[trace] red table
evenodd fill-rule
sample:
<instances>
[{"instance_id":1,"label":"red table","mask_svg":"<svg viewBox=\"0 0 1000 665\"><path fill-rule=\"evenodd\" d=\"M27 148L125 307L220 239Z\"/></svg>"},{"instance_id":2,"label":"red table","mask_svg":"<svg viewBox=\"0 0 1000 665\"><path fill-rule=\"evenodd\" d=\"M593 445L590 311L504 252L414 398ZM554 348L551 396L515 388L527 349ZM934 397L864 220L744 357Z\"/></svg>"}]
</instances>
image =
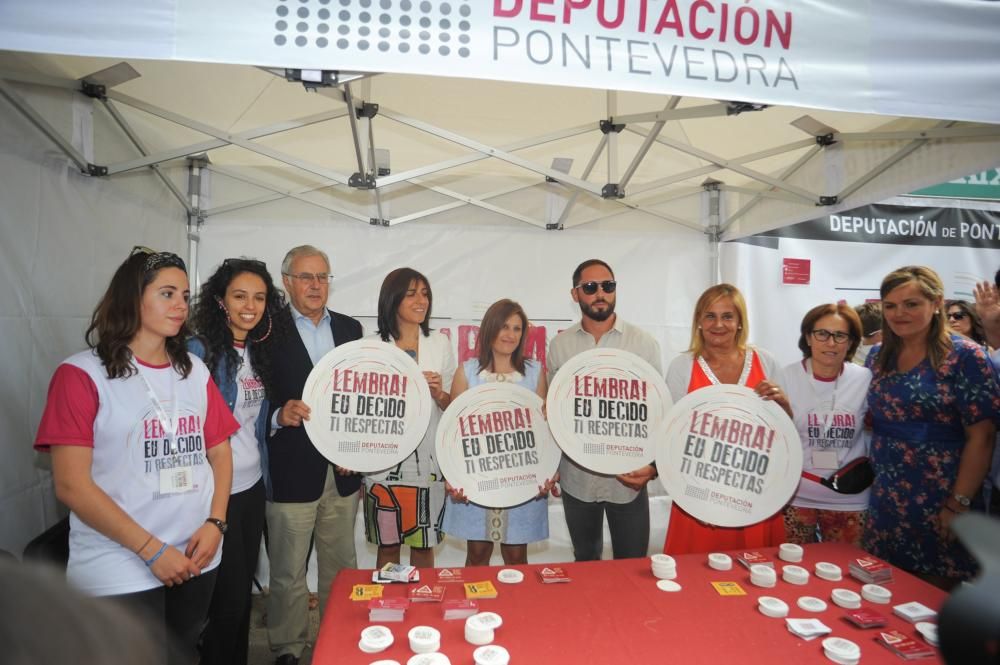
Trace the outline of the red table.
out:
<instances>
[{"instance_id":1,"label":"red table","mask_svg":"<svg viewBox=\"0 0 1000 665\"><path fill-rule=\"evenodd\" d=\"M782 582L776 548L761 550L773 558L779 574L776 588L762 589L749 583L749 572L735 560L732 571L719 572L708 567L706 555L676 556L680 593L660 592L647 559L558 564L573 578L571 583L542 585L536 572L546 564L518 566L526 575L523 583L512 585L496 582L497 567L464 569L465 582L492 580L499 593L497 599L480 600L480 611L496 611L505 620L494 641L511 652L511 665L565 663L584 665L609 663L760 664L796 665L810 663L832 663L823 656L822 637L807 642L789 632L783 619L768 618L757 610L757 598L766 594L786 600L791 609L789 617L818 618L833 629L832 635L846 638L860 645L862 664L884 663L898 665L904 661L874 641L879 629L859 630L843 618L846 611L830 601L830 590L840 587L860 592L861 583L848 576L848 563L863 552L842 544L807 545L802 565L812 573L807 587ZM431 625L442 632L442 650L454 664L472 665L474 646L464 641L464 620L444 622L440 603L411 603L403 622L381 624L391 628L396 642L380 654L365 654L357 648L361 630L369 625L367 603L349 600L352 585L371 582L371 570L346 570L336 577L311 661L316 665L367 664L380 659L393 659L405 665L411 654L406 632L415 625ZM938 611L947 594L895 568L891 605L876 605L863 600L861 605L889 616L889 627L922 641L914 626L892 614L892 605L916 600ZM844 580L830 583L812 575L815 562L833 562L844 570ZM807 594L828 602L826 611L812 614L796 608L796 599ZM748 594L744 596L721 597L710 584L714 581L737 581ZM383 597L406 597L408 585L386 585ZM460 584L449 584L446 598L464 598L464 590ZM436 582L436 570L421 570L421 584ZM940 663L940 657L919 663Z\"/></svg>"}]
</instances>

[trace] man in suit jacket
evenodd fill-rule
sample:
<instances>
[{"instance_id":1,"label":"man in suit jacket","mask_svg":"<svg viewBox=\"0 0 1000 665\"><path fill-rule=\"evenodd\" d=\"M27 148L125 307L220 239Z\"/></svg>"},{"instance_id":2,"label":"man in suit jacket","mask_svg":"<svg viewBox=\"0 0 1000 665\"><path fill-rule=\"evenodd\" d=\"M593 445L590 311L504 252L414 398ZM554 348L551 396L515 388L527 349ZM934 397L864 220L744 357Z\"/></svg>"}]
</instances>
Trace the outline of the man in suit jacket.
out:
<instances>
[{"instance_id":1,"label":"man in suit jacket","mask_svg":"<svg viewBox=\"0 0 1000 665\"><path fill-rule=\"evenodd\" d=\"M277 653L276 665L295 665L301 657L308 635L308 591L306 583L306 563L314 533L317 554L320 607L324 609L332 580L341 567L356 567L354 532L361 477L336 468L314 448L302 424L310 415L310 408L301 400L304 384L315 363L336 346L362 337L362 326L357 320L327 309L331 265L325 252L306 244L289 250L282 264L283 283L291 304L274 321L285 332L273 346L270 427L267 443L270 490L266 510L270 564L270 594L268 600L268 634L272 650Z\"/></svg>"}]
</instances>

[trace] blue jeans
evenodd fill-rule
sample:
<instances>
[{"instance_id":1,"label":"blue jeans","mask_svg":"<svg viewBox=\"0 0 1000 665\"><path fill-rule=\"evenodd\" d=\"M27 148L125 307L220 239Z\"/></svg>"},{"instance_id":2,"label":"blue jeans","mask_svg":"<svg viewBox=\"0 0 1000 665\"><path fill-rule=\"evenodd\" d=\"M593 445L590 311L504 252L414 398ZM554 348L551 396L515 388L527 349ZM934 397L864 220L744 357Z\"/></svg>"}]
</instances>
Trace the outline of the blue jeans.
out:
<instances>
[{"instance_id":1,"label":"blue jeans","mask_svg":"<svg viewBox=\"0 0 1000 665\"><path fill-rule=\"evenodd\" d=\"M617 559L644 557L647 553L649 537L649 507L647 490L645 486L632 502L624 504L605 502L586 502L575 498L563 490L562 497L564 512L574 551L575 561L600 560L603 548L603 522L606 514L611 537L613 557Z\"/></svg>"}]
</instances>

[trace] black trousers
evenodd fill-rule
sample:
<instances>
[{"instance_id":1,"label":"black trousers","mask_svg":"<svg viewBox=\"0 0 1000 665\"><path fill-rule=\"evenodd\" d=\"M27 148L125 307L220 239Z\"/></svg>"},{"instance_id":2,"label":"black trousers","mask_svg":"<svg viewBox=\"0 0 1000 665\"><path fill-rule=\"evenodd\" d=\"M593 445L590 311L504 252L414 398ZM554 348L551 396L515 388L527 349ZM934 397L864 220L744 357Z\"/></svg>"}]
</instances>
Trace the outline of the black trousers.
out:
<instances>
[{"instance_id":1,"label":"black trousers","mask_svg":"<svg viewBox=\"0 0 1000 665\"><path fill-rule=\"evenodd\" d=\"M200 575L173 587L160 586L146 591L107 597L117 602L131 612L145 619L149 626L155 641L165 646L163 656L156 665L196 665L199 660L197 645L201 633L204 627L218 569Z\"/></svg>"},{"instance_id":2,"label":"black trousers","mask_svg":"<svg viewBox=\"0 0 1000 665\"><path fill-rule=\"evenodd\" d=\"M627 504L618 504L604 501L592 502L581 501L563 490L562 499L565 516L574 551L575 561L600 560L603 547L603 523L606 514L612 543L613 558L617 559L643 557L647 554L649 535L649 507L647 490L644 486L635 499Z\"/></svg>"},{"instance_id":3,"label":"black trousers","mask_svg":"<svg viewBox=\"0 0 1000 665\"><path fill-rule=\"evenodd\" d=\"M265 490L263 480L259 480L254 486L244 491L231 495L227 511L228 528L222 546L222 557L208 614L208 624L203 635L202 652L202 665L247 665L252 596L251 592L265 519Z\"/></svg>"}]
</instances>

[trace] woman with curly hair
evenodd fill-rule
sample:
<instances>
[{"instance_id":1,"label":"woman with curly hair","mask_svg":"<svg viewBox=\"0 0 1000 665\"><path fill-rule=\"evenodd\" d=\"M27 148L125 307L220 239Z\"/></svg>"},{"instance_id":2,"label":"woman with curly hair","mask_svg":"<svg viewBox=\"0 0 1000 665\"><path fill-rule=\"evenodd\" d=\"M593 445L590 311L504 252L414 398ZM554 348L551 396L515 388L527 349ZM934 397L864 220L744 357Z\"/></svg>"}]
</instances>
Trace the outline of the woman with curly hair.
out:
<instances>
[{"instance_id":1,"label":"woman with curly hair","mask_svg":"<svg viewBox=\"0 0 1000 665\"><path fill-rule=\"evenodd\" d=\"M114 597L137 613L148 617L168 648L165 659L168 663L197 663L196 646L212 595L230 493L232 462L229 437L239 428L203 362L185 350L189 289L185 263L176 254L137 247L117 270L94 312L85 338L90 348L66 359L54 373L35 443L37 449L51 452L56 496L71 509L67 579L89 595Z\"/></svg>"},{"instance_id":2,"label":"woman with curly hair","mask_svg":"<svg viewBox=\"0 0 1000 665\"><path fill-rule=\"evenodd\" d=\"M203 359L241 428L232 438L233 472L232 492L226 516L227 528L222 550L223 555L209 611L209 620L203 639L202 662L224 665L243 665L247 662L252 580L256 568L264 525L267 463L264 439L267 409L266 395L271 377L269 345L274 342L279 327L273 326L273 318L285 304L263 262L244 258L225 260L203 286L195 305L192 323L199 335L188 341L189 351Z\"/></svg>"}]
</instances>

